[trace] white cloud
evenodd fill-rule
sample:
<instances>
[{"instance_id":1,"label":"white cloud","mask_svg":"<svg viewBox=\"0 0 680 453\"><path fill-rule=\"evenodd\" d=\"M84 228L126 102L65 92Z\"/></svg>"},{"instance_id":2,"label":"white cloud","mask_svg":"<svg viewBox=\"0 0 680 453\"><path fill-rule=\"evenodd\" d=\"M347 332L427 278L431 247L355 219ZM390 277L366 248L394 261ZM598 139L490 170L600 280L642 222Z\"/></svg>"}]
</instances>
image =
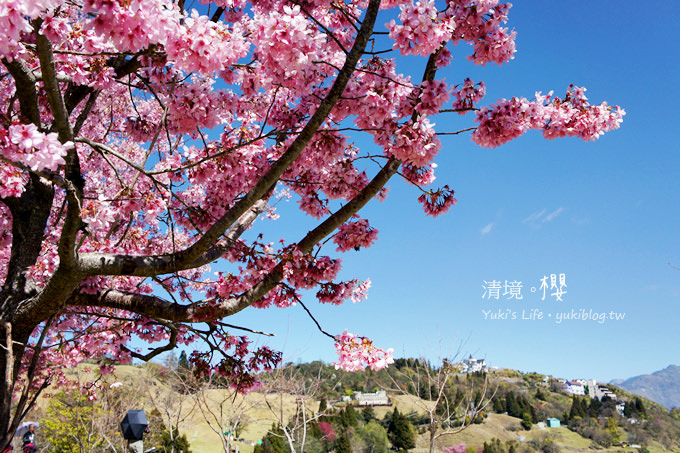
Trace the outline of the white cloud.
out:
<instances>
[{"instance_id":1,"label":"white cloud","mask_svg":"<svg viewBox=\"0 0 680 453\"><path fill-rule=\"evenodd\" d=\"M495 223L491 222L481 229L480 231L482 235L486 235L486 234L490 233L490 232L494 226L494 224Z\"/></svg>"},{"instance_id":2,"label":"white cloud","mask_svg":"<svg viewBox=\"0 0 680 453\"><path fill-rule=\"evenodd\" d=\"M549 222L553 220L565 210L565 208L563 207L559 207L559 208L550 214L543 218L542 222Z\"/></svg>"}]
</instances>

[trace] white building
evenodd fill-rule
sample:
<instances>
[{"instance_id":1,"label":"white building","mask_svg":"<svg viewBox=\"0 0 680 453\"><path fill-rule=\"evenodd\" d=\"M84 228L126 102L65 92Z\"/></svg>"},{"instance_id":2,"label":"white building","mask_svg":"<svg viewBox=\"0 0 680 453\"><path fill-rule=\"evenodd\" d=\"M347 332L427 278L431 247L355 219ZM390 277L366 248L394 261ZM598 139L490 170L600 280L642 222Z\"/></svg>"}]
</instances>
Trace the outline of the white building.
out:
<instances>
[{"instance_id":1,"label":"white building","mask_svg":"<svg viewBox=\"0 0 680 453\"><path fill-rule=\"evenodd\" d=\"M381 390L374 393L370 393L354 392L354 398L357 402L357 406L372 406L387 405L391 405L391 400L387 397L386 392Z\"/></svg>"},{"instance_id":2,"label":"white building","mask_svg":"<svg viewBox=\"0 0 680 453\"><path fill-rule=\"evenodd\" d=\"M470 354L469 358L463 360L462 365L462 372L467 374L468 373L480 372L481 371L486 372L488 369L488 367L485 359L473 359Z\"/></svg>"},{"instance_id":3,"label":"white building","mask_svg":"<svg viewBox=\"0 0 680 453\"><path fill-rule=\"evenodd\" d=\"M616 410L619 415L619 416L623 416L624 414L626 402L619 402L616 406Z\"/></svg>"},{"instance_id":4,"label":"white building","mask_svg":"<svg viewBox=\"0 0 680 453\"><path fill-rule=\"evenodd\" d=\"M617 395L604 386L598 385L594 379L592 379L587 382L588 388L589 397L600 400L600 401L606 396L613 400L617 400Z\"/></svg>"},{"instance_id":5,"label":"white building","mask_svg":"<svg viewBox=\"0 0 680 453\"><path fill-rule=\"evenodd\" d=\"M576 381L568 381L564 383L565 389L565 391L573 395L585 396L585 387L583 384Z\"/></svg>"}]
</instances>

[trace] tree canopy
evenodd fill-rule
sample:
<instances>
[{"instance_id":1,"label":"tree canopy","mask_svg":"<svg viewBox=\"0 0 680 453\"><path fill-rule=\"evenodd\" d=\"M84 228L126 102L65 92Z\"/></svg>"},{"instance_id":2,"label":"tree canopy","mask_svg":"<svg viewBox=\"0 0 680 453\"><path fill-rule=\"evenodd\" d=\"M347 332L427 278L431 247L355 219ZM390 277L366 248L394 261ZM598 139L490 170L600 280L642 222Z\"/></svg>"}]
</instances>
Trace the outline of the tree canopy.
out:
<instances>
[{"instance_id":1,"label":"tree canopy","mask_svg":"<svg viewBox=\"0 0 680 453\"><path fill-rule=\"evenodd\" d=\"M0 18L0 274L4 277L0 305L0 431L5 445L41 389L53 382L66 384L62 370L93 356L108 360L101 366L138 359L148 360L181 344L201 343L189 358L196 373L220 373L242 391L255 384L254 373L277 365L281 354L264 347L251 351L249 339L224 320L247 307L285 307L301 302L302 291L314 289L320 303L336 304L365 297L370 281L336 279L342 266L337 254L370 246L379 234L359 212L372 199L386 197L385 183L396 174L415 186L426 215L440 215L456 202L450 186L432 187L436 156L442 145L430 117L476 112L469 129L474 142L485 147L498 146L531 129L541 130L546 138L577 136L589 141L620 125L624 111L614 106L589 104L581 87L571 86L563 97L537 94L536 99L514 98L479 108L485 84L467 79L449 85L436 74L451 62L450 45L469 43L471 64L504 63L513 58L515 32L503 27L510 5L491 0L404 1L244 0L206 2L188 7L183 0L3 0ZM292 196L301 215L317 222L295 239L267 242L255 231L256 218L277 218L276 201ZM345 332L334 337L339 356L337 366L347 370L383 367L392 361L391 352L374 346L369 339ZM402 56L422 57L420 80L400 69ZM370 135L375 146L359 149L352 137L356 131ZM153 344L146 354L129 347L134 337ZM395 19L377 27L379 12Z\"/></svg>"}]
</instances>

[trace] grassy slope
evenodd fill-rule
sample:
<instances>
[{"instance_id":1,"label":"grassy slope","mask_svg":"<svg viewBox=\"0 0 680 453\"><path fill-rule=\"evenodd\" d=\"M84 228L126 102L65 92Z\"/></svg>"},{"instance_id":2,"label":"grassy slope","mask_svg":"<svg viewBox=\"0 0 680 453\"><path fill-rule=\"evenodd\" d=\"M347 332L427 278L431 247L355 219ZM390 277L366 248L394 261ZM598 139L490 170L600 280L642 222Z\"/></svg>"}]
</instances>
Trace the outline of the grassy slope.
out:
<instances>
[{"instance_id":1,"label":"grassy slope","mask_svg":"<svg viewBox=\"0 0 680 453\"><path fill-rule=\"evenodd\" d=\"M523 436L528 440L542 436L550 436L566 451L595 452L603 453L629 451L633 450L617 448L603 449L590 448L592 442L565 428L541 429L535 426L529 431L525 431L521 428L519 419L501 414L490 414L483 424L473 425L459 433L442 437L438 443L442 446L457 444L464 442L468 445L480 445L495 438L505 441ZM219 401L228 412L232 406L247 407L247 425L240 435L245 441L236 443L242 453L252 453L254 442L263 437L283 410L283 416L286 420L293 414L296 406L296 399L294 395L252 393L234 400L229 392L221 390L211 390L209 394L212 401L211 407L215 413L219 413ZM180 427L180 431L188 436L194 453L217 453L223 451L220 438L206 422L205 416L196 408ZM146 372L143 368L128 366L118 366L115 377L107 379L120 381L140 394L139 406L149 413L154 408L149 398L144 396L144 390L139 388L142 377ZM412 395L390 395L394 405L403 413L417 412L423 414L427 403ZM428 451L428 432L419 435L414 453L423 453ZM374 407L377 418L382 419L387 412L392 412L393 407ZM83 381L93 378L93 372L86 372L80 367L75 371ZM162 392L170 394L171 390L154 381L153 385ZM657 444L650 448L651 453L661 453L667 451ZM313 410L317 409L318 401L306 400L305 404ZM39 405L43 407L49 402L44 398ZM562 397L554 394L550 397Z\"/></svg>"}]
</instances>

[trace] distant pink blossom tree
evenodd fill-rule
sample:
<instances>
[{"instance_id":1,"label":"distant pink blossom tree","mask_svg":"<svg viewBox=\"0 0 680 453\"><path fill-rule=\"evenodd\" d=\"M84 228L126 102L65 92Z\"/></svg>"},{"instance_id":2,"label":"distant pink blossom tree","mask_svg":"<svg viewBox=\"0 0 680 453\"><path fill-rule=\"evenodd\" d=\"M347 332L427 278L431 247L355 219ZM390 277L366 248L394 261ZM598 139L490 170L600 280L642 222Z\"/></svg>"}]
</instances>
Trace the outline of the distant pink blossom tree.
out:
<instances>
[{"instance_id":1,"label":"distant pink blossom tree","mask_svg":"<svg viewBox=\"0 0 680 453\"><path fill-rule=\"evenodd\" d=\"M333 442L335 439L336 435L335 431L330 423L323 421L322 421L318 424L323 437L327 442Z\"/></svg>"},{"instance_id":2,"label":"distant pink blossom tree","mask_svg":"<svg viewBox=\"0 0 680 453\"><path fill-rule=\"evenodd\" d=\"M437 216L456 203L451 187L427 188L434 180L435 157L442 146L431 118L439 113L477 111L472 139L481 146L498 146L531 129L541 129L546 137L577 136L589 141L619 126L624 112L617 107L587 104L583 88L570 87L564 97L511 98L477 110L486 87L467 79L451 86L436 76L452 60L448 47L465 41L472 46L472 64L504 63L513 58L515 32L503 27L510 5L491 0L412 1L408 0L259 0L218 0L187 9L183 0L0 0L0 274L3 278L0 305L0 443L3 447L41 390L51 383L68 384L62 371L92 357L103 357L102 370L114 363L150 359L181 344L200 344L191 358L198 372L222 374L241 390L253 387L257 371L275 366L281 354L264 347L251 351L249 339L224 320L247 307L287 307L300 301L301 291L317 288L319 301L336 304L365 297L368 281L336 281L342 262L323 246L332 238L333 254L372 245L378 231L357 214L370 199L386 197L385 183L397 173L417 187L426 214ZM298 239L271 244L250 230L258 217L277 217L274 199L291 193L303 214L318 221ZM338 366L350 369L383 367L391 362L391 351L375 347L368 339L347 333L337 336ZM416 80L398 71L396 54L423 57L422 79ZM361 150L351 141L353 131L362 131L373 137L375 150ZM398 17L384 26L375 24L380 9L399 9ZM127 346L134 337L150 342L153 349L144 354Z\"/></svg>"},{"instance_id":3,"label":"distant pink blossom tree","mask_svg":"<svg viewBox=\"0 0 680 453\"><path fill-rule=\"evenodd\" d=\"M445 447L441 447L442 450L446 453L466 453L466 445L463 441L463 443L453 445Z\"/></svg>"}]
</instances>

